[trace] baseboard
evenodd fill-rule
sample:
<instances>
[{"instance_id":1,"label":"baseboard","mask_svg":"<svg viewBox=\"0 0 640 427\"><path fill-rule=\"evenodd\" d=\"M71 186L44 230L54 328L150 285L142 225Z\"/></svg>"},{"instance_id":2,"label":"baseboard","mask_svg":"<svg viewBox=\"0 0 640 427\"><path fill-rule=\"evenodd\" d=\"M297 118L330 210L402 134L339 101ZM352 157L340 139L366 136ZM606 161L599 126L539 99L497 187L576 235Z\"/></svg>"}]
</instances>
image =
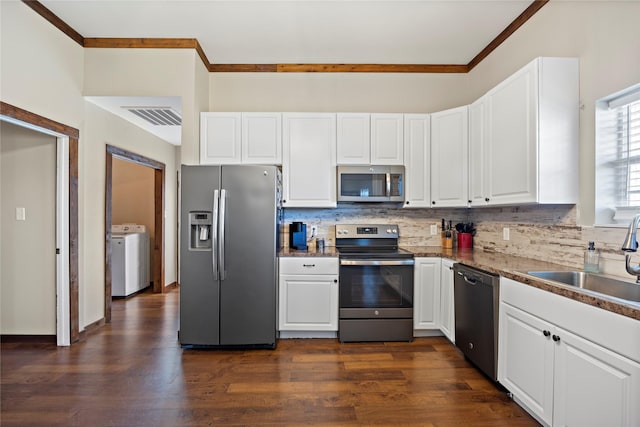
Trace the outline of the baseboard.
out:
<instances>
[{"instance_id":1,"label":"baseboard","mask_svg":"<svg viewBox=\"0 0 640 427\"><path fill-rule=\"evenodd\" d=\"M92 333L96 331L105 325L105 320L106 319L102 318L96 321L89 324L85 326L84 330L79 332L79 340L81 341L85 340L87 335Z\"/></svg>"},{"instance_id":2,"label":"baseboard","mask_svg":"<svg viewBox=\"0 0 640 427\"><path fill-rule=\"evenodd\" d=\"M178 281L175 281L165 286L165 290L167 291L175 289L177 289L179 286L177 282Z\"/></svg>"},{"instance_id":3,"label":"baseboard","mask_svg":"<svg viewBox=\"0 0 640 427\"><path fill-rule=\"evenodd\" d=\"M23 343L46 344L57 344L57 339L56 335L24 335L2 334L0 337L0 343Z\"/></svg>"}]
</instances>

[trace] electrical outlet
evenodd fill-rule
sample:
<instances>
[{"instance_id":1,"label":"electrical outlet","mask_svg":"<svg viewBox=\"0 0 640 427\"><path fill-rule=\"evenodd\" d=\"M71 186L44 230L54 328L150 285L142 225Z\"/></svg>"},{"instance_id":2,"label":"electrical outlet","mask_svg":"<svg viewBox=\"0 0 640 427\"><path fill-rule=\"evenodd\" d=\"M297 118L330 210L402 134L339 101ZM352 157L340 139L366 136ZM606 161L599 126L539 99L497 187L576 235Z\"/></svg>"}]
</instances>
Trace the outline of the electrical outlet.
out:
<instances>
[{"instance_id":1,"label":"electrical outlet","mask_svg":"<svg viewBox=\"0 0 640 427\"><path fill-rule=\"evenodd\" d=\"M312 225L314 226L311 226L311 237L313 237L317 236L317 232L318 230L316 225Z\"/></svg>"},{"instance_id":2,"label":"electrical outlet","mask_svg":"<svg viewBox=\"0 0 640 427\"><path fill-rule=\"evenodd\" d=\"M503 230L503 240L507 241L510 240L510 229L508 227L504 227Z\"/></svg>"},{"instance_id":3,"label":"electrical outlet","mask_svg":"<svg viewBox=\"0 0 640 427\"><path fill-rule=\"evenodd\" d=\"M437 228L437 224L432 224L430 227L430 234L433 236L438 234Z\"/></svg>"}]
</instances>

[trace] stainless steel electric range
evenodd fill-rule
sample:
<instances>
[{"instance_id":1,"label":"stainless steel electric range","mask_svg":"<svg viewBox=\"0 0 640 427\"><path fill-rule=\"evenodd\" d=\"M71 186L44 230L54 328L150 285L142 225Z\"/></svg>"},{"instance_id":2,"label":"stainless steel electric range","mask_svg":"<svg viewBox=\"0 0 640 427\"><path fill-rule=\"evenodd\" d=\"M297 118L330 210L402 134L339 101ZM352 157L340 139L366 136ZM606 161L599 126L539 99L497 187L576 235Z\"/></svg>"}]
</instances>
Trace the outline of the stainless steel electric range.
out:
<instances>
[{"instance_id":1,"label":"stainless steel electric range","mask_svg":"<svg viewBox=\"0 0 640 427\"><path fill-rule=\"evenodd\" d=\"M341 342L366 341L411 341L413 337L413 309L414 255L398 247L399 229L397 225L383 224L368 225L344 224L336 226L336 247L339 253L340 266L339 303L339 338Z\"/></svg>"}]
</instances>

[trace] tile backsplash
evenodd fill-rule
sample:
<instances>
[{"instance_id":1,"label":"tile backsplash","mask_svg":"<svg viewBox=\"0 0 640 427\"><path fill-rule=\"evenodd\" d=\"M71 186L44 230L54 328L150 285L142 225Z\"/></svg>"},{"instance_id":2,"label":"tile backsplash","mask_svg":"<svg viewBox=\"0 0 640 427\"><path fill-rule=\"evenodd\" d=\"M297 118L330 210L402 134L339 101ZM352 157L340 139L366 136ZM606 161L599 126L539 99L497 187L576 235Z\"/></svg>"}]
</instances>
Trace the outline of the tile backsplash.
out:
<instances>
[{"instance_id":1,"label":"tile backsplash","mask_svg":"<svg viewBox=\"0 0 640 427\"><path fill-rule=\"evenodd\" d=\"M342 223L397 223L400 228L400 244L407 246L441 246L439 231L442 218L452 221L454 225L459 222L474 222L476 229L474 248L547 261L582 270L584 252L590 239L594 241L601 254L601 268L604 273L630 278L624 267L624 254L620 248L627 228L588 227L577 225L577 211L575 205L543 205L457 209L405 209L393 204L342 204L334 209L284 209L284 245L288 245L288 224L294 221L306 222L309 236L312 224L318 226L318 237L325 238L327 246L335 245L335 225ZM438 225L438 235L432 237L430 229L433 224ZM509 240L503 240L503 230L509 227ZM640 256L635 254L632 259L635 264L640 261Z\"/></svg>"}]
</instances>

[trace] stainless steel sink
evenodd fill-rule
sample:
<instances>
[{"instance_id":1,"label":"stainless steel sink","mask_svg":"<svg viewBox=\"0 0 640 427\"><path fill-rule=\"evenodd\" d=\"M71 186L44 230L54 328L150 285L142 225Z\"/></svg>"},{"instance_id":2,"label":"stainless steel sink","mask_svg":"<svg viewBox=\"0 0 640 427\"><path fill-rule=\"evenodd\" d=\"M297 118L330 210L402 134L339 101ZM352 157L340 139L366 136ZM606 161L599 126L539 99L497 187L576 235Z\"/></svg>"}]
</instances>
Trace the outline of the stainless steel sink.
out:
<instances>
[{"instance_id":1,"label":"stainless steel sink","mask_svg":"<svg viewBox=\"0 0 640 427\"><path fill-rule=\"evenodd\" d=\"M640 302L640 285L633 282L628 282L621 279L616 279L611 277L593 273L588 273L580 271L530 271L526 274L536 277L547 280L559 282L564 284L597 293L612 296L621 299L634 302Z\"/></svg>"}]
</instances>

